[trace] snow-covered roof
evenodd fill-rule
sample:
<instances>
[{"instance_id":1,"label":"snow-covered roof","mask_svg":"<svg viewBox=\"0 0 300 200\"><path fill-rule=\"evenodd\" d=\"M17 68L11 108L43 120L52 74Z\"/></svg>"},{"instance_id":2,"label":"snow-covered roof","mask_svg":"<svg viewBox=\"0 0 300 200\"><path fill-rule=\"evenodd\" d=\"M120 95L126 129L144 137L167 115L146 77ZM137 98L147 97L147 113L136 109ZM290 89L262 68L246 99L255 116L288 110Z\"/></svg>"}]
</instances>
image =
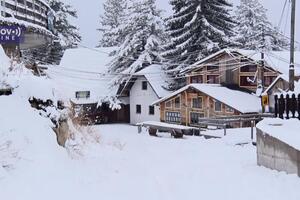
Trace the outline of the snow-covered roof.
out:
<instances>
[{"instance_id":1,"label":"snow-covered roof","mask_svg":"<svg viewBox=\"0 0 300 200\"><path fill-rule=\"evenodd\" d=\"M269 52L265 52L265 58L266 66L267 66L283 74L288 75L289 71L289 66L290 52L288 51L271 51ZM236 56L232 53L239 53L239 54L249 58L257 62L261 60L261 53L257 51L252 50L232 49L223 49L219 51L206 57L187 68L186 67L185 71L188 71L196 69L199 67L203 67L200 65L203 64L215 57L224 53L226 53L232 56L232 58ZM296 51L295 54L295 73L298 77L300 74L300 51Z\"/></svg>"},{"instance_id":2,"label":"snow-covered roof","mask_svg":"<svg viewBox=\"0 0 300 200\"><path fill-rule=\"evenodd\" d=\"M154 91L157 95L160 99L161 98L171 93L171 92L165 89L167 86L167 80L168 78L166 74L162 69L162 67L161 65L153 64L138 72L133 75L133 77L138 76L144 76L149 83L152 87Z\"/></svg>"},{"instance_id":3,"label":"snow-covered roof","mask_svg":"<svg viewBox=\"0 0 300 200\"><path fill-rule=\"evenodd\" d=\"M263 93L263 95L267 95L268 93L280 79L281 80L288 82L288 77L285 75L279 75L272 83Z\"/></svg>"},{"instance_id":4,"label":"snow-covered roof","mask_svg":"<svg viewBox=\"0 0 300 200\"><path fill-rule=\"evenodd\" d=\"M70 49L65 52L61 62L59 66L48 66L48 73L50 77L54 79L59 84L58 86L63 93L64 99L71 99L75 103L83 104L94 103L105 100L116 95L117 87L111 87L110 82L113 77L109 75L105 75L108 69L108 65L113 57L109 55L115 48L99 48L95 49L79 48L74 49ZM79 91L90 91L90 99L75 99L75 93Z\"/></svg>"},{"instance_id":5,"label":"snow-covered roof","mask_svg":"<svg viewBox=\"0 0 300 200\"><path fill-rule=\"evenodd\" d=\"M218 84L190 84L159 100L153 103L153 104L157 104L161 102L165 101L181 93L186 90L191 88L199 91L200 92L204 93L234 109L242 113L260 112L261 108L261 103L260 98L254 95L239 91L230 89L222 86Z\"/></svg>"}]
</instances>

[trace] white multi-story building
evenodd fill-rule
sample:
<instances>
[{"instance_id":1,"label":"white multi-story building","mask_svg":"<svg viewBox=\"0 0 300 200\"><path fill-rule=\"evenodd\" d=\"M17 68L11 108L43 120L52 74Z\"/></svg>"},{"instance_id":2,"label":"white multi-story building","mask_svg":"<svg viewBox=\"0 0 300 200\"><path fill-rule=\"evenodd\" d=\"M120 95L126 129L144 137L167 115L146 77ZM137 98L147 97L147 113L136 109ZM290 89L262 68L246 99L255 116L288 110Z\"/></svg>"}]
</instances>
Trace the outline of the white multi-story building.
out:
<instances>
[{"instance_id":1,"label":"white multi-story building","mask_svg":"<svg viewBox=\"0 0 300 200\"><path fill-rule=\"evenodd\" d=\"M171 93L164 88L167 84L167 77L161 69L161 65L152 65L134 74L122 89L119 93L120 96L124 98L125 97L129 98L130 106L130 123L134 125L138 123L149 121L160 121L160 111L159 106L152 105L154 102L167 95Z\"/></svg>"},{"instance_id":2,"label":"white multi-story building","mask_svg":"<svg viewBox=\"0 0 300 200\"><path fill-rule=\"evenodd\" d=\"M24 36L24 41L17 45L22 49L32 48L44 45L52 41L55 36L54 24L55 22L55 14L48 4L43 0L0 0L0 25L4 26L11 25L22 27L23 32Z\"/></svg>"}]
</instances>

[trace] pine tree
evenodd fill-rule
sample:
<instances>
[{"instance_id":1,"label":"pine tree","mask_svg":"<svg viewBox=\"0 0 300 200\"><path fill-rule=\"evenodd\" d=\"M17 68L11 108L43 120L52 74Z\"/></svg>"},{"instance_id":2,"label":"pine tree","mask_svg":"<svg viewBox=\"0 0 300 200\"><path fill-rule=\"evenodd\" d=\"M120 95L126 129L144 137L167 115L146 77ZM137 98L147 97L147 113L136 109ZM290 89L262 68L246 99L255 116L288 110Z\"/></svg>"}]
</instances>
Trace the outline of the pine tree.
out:
<instances>
[{"instance_id":1,"label":"pine tree","mask_svg":"<svg viewBox=\"0 0 300 200\"><path fill-rule=\"evenodd\" d=\"M263 6L258 0L241 0L241 5L237 6L236 13L235 17L238 24L235 29L238 34L235 39L235 40L239 45L240 48L254 50L260 50L263 46L267 50L282 50L288 48L289 43L282 35L271 23L268 19L266 14L267 10Z\"/></svg>"},{"instance_id":2,"label":"pine tree","mask_svg":"<svg viewBox=\"0 0 300 200\"><path fill-rule=\"evenodd\" d=\"M125 76L120 76L116 78L116 83L120 83L124 77L129 74L132 74L152 64L157 63L161 61L160 53L161 49L160 48L162 43L164 39L163 26L163 21L161 17L161 11L157 9L155 4L155 0L141 0L137 2L133 1L129 5L128 10L130 14L127 17L127 24L125 24L122 31L126 32L126 36L124 42L120 46L110 67L110 72L115 73L123 73Z\"/></svg>"},{"instance_id":3,"label":"pine tree","mask_svg":"<svg viewBox=\"0 0 300 200\"><path fill-rule=\"evenodd\" d=\"M77 18L77 11L74 9L68 4L61 0L46 0L48 1L50 6L55 12L55 18L56 16L55 23L55 28L61 40L61 45L66 48L69 48L76 47L79 42L81 41L81 37L79 33L79 28L75 25L70 22L70 18Z\"/></svg>"},{"instance_id":4,"label":"pine tree","mask_svg":"<svg viewBox=\"0 0 300 200\"><path fill-rule=\"evenodd\" d=\"M235 24L230 15L230 8L233 6L225 0L170 0L174 12L172 16L167 19L167 32L170 37L170 41L164 48L165 50L163 55L168 61L167 70L172 71L173 75L177 74L184 68L202 58L225 47L232 45L230 38L234 35L233 29Z\"/></svg>"},{"instance_id":5,"label":"pine tree","mask_svg":"<svg viewBox=\"0 0 300 200\"><path fill-rule=\"evenodd\" d=\"M104 9L104 13L101 17L100 20L101 28L98 29L101 35L101 38L98 46L101 47L109 47L118 46L123 42L125 38L125 34L122 30L122 25L126 23L126 16L127 0L107 0L103 5Z\"/></svg>"}]
</instances>

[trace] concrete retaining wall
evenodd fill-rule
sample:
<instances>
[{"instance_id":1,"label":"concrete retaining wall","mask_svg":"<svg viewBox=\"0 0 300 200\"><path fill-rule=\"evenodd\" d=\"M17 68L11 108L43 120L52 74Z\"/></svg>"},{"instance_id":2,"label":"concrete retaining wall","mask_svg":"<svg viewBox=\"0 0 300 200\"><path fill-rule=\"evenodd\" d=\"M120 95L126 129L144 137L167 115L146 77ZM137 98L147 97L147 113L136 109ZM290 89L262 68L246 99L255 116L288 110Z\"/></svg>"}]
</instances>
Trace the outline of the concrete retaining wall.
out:
<instances>
[{"instance_id":1,"label":"concrete retaining wall","mask_svg":"<svg viewBox=\"0 0 300 200\"><path fill-rule=\"evenodd\" d=\"M261 130L257 128L257 163L259 166L263 166L274 170L287 172L289 174L297 174L300 178L300 151L283 142L278 139L271 136L267 133L265 133Z\"/></svg>"}]
</instances>

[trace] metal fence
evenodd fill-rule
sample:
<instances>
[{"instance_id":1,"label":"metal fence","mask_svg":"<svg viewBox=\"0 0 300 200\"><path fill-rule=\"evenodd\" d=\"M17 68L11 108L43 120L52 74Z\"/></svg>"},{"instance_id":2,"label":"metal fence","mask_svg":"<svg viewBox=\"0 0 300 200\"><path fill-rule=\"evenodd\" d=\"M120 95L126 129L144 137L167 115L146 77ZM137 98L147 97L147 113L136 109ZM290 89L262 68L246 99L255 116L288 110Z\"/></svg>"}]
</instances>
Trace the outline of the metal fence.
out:
<instances>
[{"instance_id":1,"label":"metal fence","mask_svg":"<svg viewBox=\"0 0 300 200\"><path fill-rule=\"evenodd\" d=\"M275 100L274 106L275 110L275 117L283 119L298 118L300 121L300 94L296 95L297 94L288 94L284 95L283 94L279 95L275 95L274 101Z\"/></svg>"}]
</instances>

